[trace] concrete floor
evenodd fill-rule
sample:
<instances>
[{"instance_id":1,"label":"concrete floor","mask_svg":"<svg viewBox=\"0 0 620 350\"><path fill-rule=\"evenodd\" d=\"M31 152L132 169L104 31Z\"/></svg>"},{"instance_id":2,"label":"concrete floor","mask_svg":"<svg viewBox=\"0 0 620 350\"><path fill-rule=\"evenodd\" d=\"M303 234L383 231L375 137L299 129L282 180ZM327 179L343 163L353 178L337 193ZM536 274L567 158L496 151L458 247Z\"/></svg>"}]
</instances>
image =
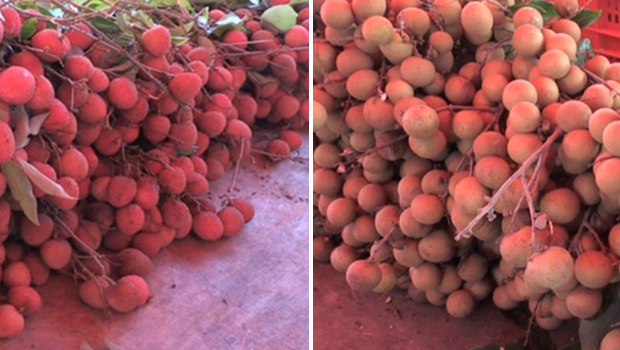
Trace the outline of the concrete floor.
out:
<instances>
[{"instance_id":1,"label":"concrete floor","mask_svg":"<svg viewBox=\"0 0 620 350\"><path fill-rule=\"evenodd\" d=\"M146 279L155 297L144 307L129 314L117 314L107 317L103 312L86 307L79 301L76 288L72 280L66 277L56 276L39 289L44 301L44 308L40 313L27 318L25 331L15 338L0 342L0 350L40 349L45 350L78 350L84 338L97 350L104 349L104 337L125 349L138 350L160 350L309 349L309 238L309 166L306 160L286 160L272 166L258 160L254 163L247 161L243 163L238 179L239 197L251 199L256 209L255 217L238 236L213 243L209 243L190 238L177 242L154 258L154 270ZM224 194L231 180L229 175L213 185L213 192ZM307 135L302 149L296 156L308 158L309 143Z\"/></svg>"},{"instance_id":2,"label":"concrete floor","mask_svg":"<svg viewBox=\"0 0 620 350\"><path fill-rule=\"evenodd\" d=\"M337 272L328 264L319 264L315 263L313 269L314 350L352 349L361 350L466 350L492 344L506 345L524 336L525 331L500 313L490 300L485 300L470 317L463 319L456 319L449 316L444 308L432 306L428 304L416 304L406 295L406 291L397 290L386 295L371 293L353 293L346 283L344 275ZM560 346L574 342L577 335L577 322L569 322L552 332L551 336L555 345ZM392 298L392 302L386 303L388 297Z\"/></svg>"}]
</instances>

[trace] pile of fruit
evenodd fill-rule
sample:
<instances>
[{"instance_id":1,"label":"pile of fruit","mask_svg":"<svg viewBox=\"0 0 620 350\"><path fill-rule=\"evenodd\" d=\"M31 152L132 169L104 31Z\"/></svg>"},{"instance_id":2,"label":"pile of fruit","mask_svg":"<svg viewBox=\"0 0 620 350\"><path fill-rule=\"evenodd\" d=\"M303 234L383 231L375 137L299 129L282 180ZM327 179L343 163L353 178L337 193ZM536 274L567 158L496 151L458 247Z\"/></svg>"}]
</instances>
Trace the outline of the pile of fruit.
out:
<instances>
[{"instance_id":1,"label":"pile of fruit","mask_svg":"<svg viewBox=\"0 0 620 350\"><path fill-rule=\"evenodd\" d=\"M491 298L499 309L510 310L527 301L536 324L546 330L557 328L565 320L576 318L589 322L604 314L608 303L618 303L620 225L616 224L620 208L620 65L594 53L581 38L581 28L594 22L602 13L581 9L577 0L535 1L524 3L512 0L467 1L451 0L328 0L314 2L315 22L313 66L314 195L314 258L344 273L352 290L384 293L394 288L406 289L413 300L444 307L454 317L468 317L482 299ZM598 334L581 334L583 349L609 350L620 344L620 330L610 330L620 320L617 314L600 325Z\"/></svg>"},{"instance_id":2,"label":"pile of fruit","mask_svg":"<svg viewBox=\"0 0 620 350\"><path fill-rule=\"evenodd\" d=\"M34 287L44 284L55 272L74 276L79 283L79 298L93 308L129 312L145 304L152 295L144 278L152 269L151 259L173 242L192 234L204 240L213 241L238 234L255 213L249 200L233 197L234 179L222 204L209 200L210 183L223 177L228 170L238 171L239 163L254 153L276 160L285 159L302 144L302 136L294 129L303 128L308 120L309 8L302 3L262 7L248 1L249 7L194 8L188 1L49 1L3 3L0 10L0 197L0 304L0 339L16 335L24 328L24 318L41 310L42 298ZM276 131L280 135L259 147L251 142L253 131Z\"/></svg>"}]
</instances>

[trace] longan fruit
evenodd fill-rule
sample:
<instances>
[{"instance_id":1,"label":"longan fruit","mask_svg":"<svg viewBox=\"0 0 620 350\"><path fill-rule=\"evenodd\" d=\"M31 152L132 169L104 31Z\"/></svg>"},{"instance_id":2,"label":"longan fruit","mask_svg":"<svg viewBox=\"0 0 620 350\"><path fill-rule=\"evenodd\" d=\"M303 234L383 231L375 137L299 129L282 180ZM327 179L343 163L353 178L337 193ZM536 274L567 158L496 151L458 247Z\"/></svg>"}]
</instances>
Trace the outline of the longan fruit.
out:
<instances>
[{"instance_id":1,"label":"longan fruit","mask_svg":"<svg viewBox=\"0 0 620 350\"><path fill-rule=\"evenodd\" d=\"M431 61L423 58L412 56L403 61L400 66L400 71L402 78L414 87L423 87L432 83L436 72L435 67Z\"/></svg>"},{"instance_id":2,"label":"longan fruit","mask_svg":"<svg viewBox=\"0 0 620 350\"><path fill-rule=\"evenodd\" d=\"M510 159L519 164L521 164L525 161L542 146L542 142L537 134L531 133L525 134L517 134L510 138L507 145L507 152Z\"/></svg>"},{"instance_id":3,"label":"longan fruit","mask_svg":"<svg viewBox=\"0 0 620 350\"><path fill-rule=\"evenodd\" d=\"M424 291L428 291L437 289L441 283L442 279L442 272L438 265L429 262L425 262L419 265L409 268L409 274L412 282L415 287L420 290Z\"/></svg>"},{"instance_id":4,"label":"longan fruit","mask_svg":"<svg viewBox=\"0 0 620 350\"><path fill-rule=\"evenodd\" d=\"M565 248L553 246L540 253L535 253L530 259L527 264L524 277L527 283L533 283L546 288L556 288L564 284L571 279L574 274L574 260L569 252Z\"/></svg>"},{"instance_id":5,"label":"longan fruit","mask_svg":"<svg viewBox=\"0 0 620 350\"><path fill-rule=\"evenodd\" d=\"M429 37L429 45L440 54L449 52L453 49L454 45L454 39L447 33L443 31L434 31Z\"/></svg>"},{"instance_id":6,"label":"longan fruit","mask_svg":"<svg viewBox=\"0 0 620 350\"><path fill-rule=\"evenodd\" d=\"M569 292L565 300L567 309L575 317L582 318L590 318L596 314L602 306L603 298L601 291L593 289L586 288L581 285Z\"/></svg>"},{"instance_id":7,"label":"longan fruit","mask_svg":"<svg viewBox=\"0 0 620 350\"><path fill-rule=\"evenodd\" d=\"M518 55L524 57L534 57L542 51L544 47L544 38L541 29L532 24L525 23L517 27L513 36L513 46Z\"/></svg>"},{"instance_id":8,"label":"longan fruit","mask_svg":"<svg viewBox=\"0 0 620 350\"><path fill-rule=\"evenodd\" d=\"M600 350L615 350L619 349L620 339L620 329L614 329L607 332L607 333L603 338L600 345Z\"/></svg>"},{"instance_id":9,"label":"longan fruit","mask_svg":"<svg viewBox=\"0 0 620 350\"><path fill-rule=\"evenodd\" d=\"M572 186L573 189L580 199L582 204L591 206L592 205L597 204L600 200L599 192L597 187L593 173L587 172L578 175L573 181Z\"/></svg>"},{"instance_id":10,"label":"longan fruit","mask_svg":"<svg viewBox=\"0 0 620 350\"><path fill-rule=\"evenodd\" d=\"M368 18L372 16L380 16L384 14L386 10L387 6L385 1L361 0L351 0L351 6L352 10L356 18L359 22L363 22Z\"/></svg>"},{"instance_id":11,"label":"longan fruit","mask_svg":"<svg viewBox=\"0 0 620 350\"><path fill-rule=\"evenodd\" d=\"M577 45L574 39L570 35L562 33L558 33L551 36L545 42L545 50L548 51L554 49L558 49L566 53L570 59L574 59L576 57L577 49Z\"/></svg>"},{"instance_id":12,"label":"longan fruit","mask_svg":"<svg viewBox=\"0 0 620 350\"><path fill-rule=\"evenodd\" d=\"M491 156L504 157L507 155L507 148L508 140L502 133L494 131L487 131L482 133L475 139L472 147L476 162L487 156Z\"/></svg>"},{"instance_id":13,"label":"longan fruit","mask_svg":"<svg viewBox=\"0 0 620 350\"><path fill-rule=\"evenodd\" d=\"M563 103L558 109L556 113L556 123L563 131L567 132L576 129L587 129L592 112L588 105L581 101L572 100Z\"/></svg>"},{"instance_id":14,"label":"longan fruit","mask_svg":"<svg viewBox=\"0 0 620 350\"><path fill-rule=\"evenodd\" d=\"M475 45L480 45L490 40L492 36L494 23L493 19L493 15L490 9L482 3L476 2L471 2L463 7L461 14L461 23L468 41Z\"/></svg>"},{"instance_id":15,"label":"longan fruit","mask_svg":"<svg viewBox=\"0 0 620 350\"><path fill-rule=\"evenodd\" d=\"M540 12L536 9L532 7L522 7L515 12L513 16L514 27L517 28L525 24L530 24L540 29L542 29L544 22L544 20Z\"/></svg>"},{"instance_id":16,"label":"longan fruit","mask_svg":"<svg viewBox=\"0 0 620 350\"><path fill-rule=\"evenodd\" d=\"M575 16L580 10L580 6L578 0L557 0L554 2L554 6L559 15L566 18L571 18Z\"/></svg>"},{"instance_id":17,"label":"longan fruit","mask_svg":"<svg viewBox=\"0 0 620 350\"><path fill-rule=\"evenodd\" d=\"M538 62L538 58L534 56L535 57L527 57L518 55L513 59L512 68L512 75L517 79L522 79L529 80L529 75L532 69L536 66Z\"/></svg>"},{"instance_id":18,"label":"longan fruit","mask_svg":"<svg viewBox=\"0 0 620 350\"><path fill-rule=\"evenodd\" d=\"M457 272L457 268L450 264L442 266L442 281L439 287L438 286L438 291L445 294L449 294L459 289L463 284L463 280L459 276Z\"/></svg>"},{"instance_id":19,"label":"longan fruit","mask_svg":"<svg viewBox=\"0 0 620 350\"><path fill-rule=\"evenodd\" d=\"M368 213L372 213L374 212L387 203L388 200L386 192L382 185L372 183L368 184L360 189L357 200L359 207L363 210Z\"/></svg>"},{"instance_id":20,"label":"longan fruit","mask_svg":"<svg viewBox=\"0 0 620 350\"><path fill-rule=\"evenodd\" d=\"M496 156L486 156L479 160L474 167L474 175L478 182L489 189L496 190L509 178L512 173L510 166L504 159Z\"/></svg>"},{"instance_id":21,"label":"longan fruit","mask_svg":"<svg viewBox=\"0 0 620 350\"><path fill-rule=\"evenodd\" d=\"M602 108L610 108L614 107L615 102L611 92L605 85L601 84L595 84L586 88L581 97L580 100L590 107L591 111L595 111Z\"/></svg>"},{"instance_id":22,"label":"longan fruit","mask_svg":"<svg viewBox=\"0 0 620 350\"><path fill-rule=\"evenodd\" d=\"M472 314L475 308L475 302L474 298L470 292L464 289L460 289L453 292L449 295L446 301L446 309L449 314L453 317L459 318L463 318L468 316Z\"/></svg>"},{"instance_id":23,"label":"longan fruit","mask_svg":"<svg viewBox=\"0 0 620 350\"><path fill-rule=\"evenodd\" d=\"M388 101L384 101L378 97L371 97L364 103L363 114L366 123L375 129L380 131L393 129L395 125L395 121L393 115L394 105Z\"/></svg>"},{"instance_id":24,"label":"longan fruit","mask_svg":"<svg viewBox=\"0 0 620 350\"><path fill-rule=\"evenodd\" d=\"M400 210L398 206L394 205L386 205L377 212L375 216L375 229L382 237L386 235L391 232L397 236L403 234L398 227L398 224L400 216Z\"/></svg>"},{"instance_id":25,"label":"longan fruit","mask_svg":"<svg viewBox=\"0 0 620 350\"><path fill-rule=\"evenodd\" d=\"M501 46L497 46L495 42L489 42L482 45L477 48L476 53L475 62L482 64L497 59L501 60L505 59L505 51Z\"/></svg>"},{"instance_id":26,"label":"longan fruit","mask_svg":"<svg viewBox=\"0 0 620 350\"><path fill-rule=\"evenodd\" d=\"M560 157L561 161L564 156L568 159L583 164L590 164L598 154L600 146L591 136L588 130L580 129L573 130L566 133L560 147Z\"/></svg>"},{"instance_id":27,"label":"longan fruit","mask_svg":"<svg viewBox=\"0 0 620 350\"><path fill-rule=\"evenodd\" d=\"M607 69L611 64L608 58L602 55L595 55L587 60L584 64L584 68L585 68L601 78L605 78L605 73Z\"/></svg>"},{"instance_id":28,"label":"longan fruit","mask_svg":"<svg viewBox=\"0 0 620 350\"><path fill-rule=\"evenodd\" d=\"M608 285L610 282L616 269L612 266L612 262L605 253L598 251L587 251L580 254L575 261L575 275L577 279L584 287L594 289L601 289Z\"/></svg>"},{"instance_id":29,"label":"longan fruit","mask_svg":"<svg viewBox=\"0 0 620 350\"><path fill-rule=\"evenodd\" d=\"M473 253L459 263L458 268L458 274L460 278L464 281L469 282L475 282L481 280L486 274L488 270L488 263L486 258L481 255L477 253Z\"/></svg>"},{"instance_id":30,"label":"longan fruit","mask_svg":"<svg viewBox=\"0 0 620 350\"><path fill-rule=\"evenodd\" d=\"M516 132L521 133L530 133L536 131L541 122L541 116L540 111L537 106L530 102L525 101L515 104L509 113L508 120L507 122L513 127Z\"/></svg>"},{"instance_id":31,"label":"longan fruit","mask_svg":"<svg viewBox=\"0 0 620 350\"><path fill-rule=\"evenodd\" d=\"M338 227L343 227L349 224L354 220L356 211L355 204L351 199L345 198L338 198L330 203L328 207L327 206L326 216L330 223Z\"/></svg>"},{"instance_id":32,"label":"longan fruit","mask_svg":"<svg viewBox=\"0 0 620 350\"><path fill-rule=\"evenodd\" d=\"M430 233L421 239L418 244L418 250L420 255L424 260L435 263L439 263L446 262L453 258L456 252L453 242L453 237L444 230L437 230Z\"/></svg>"},{"instance_id":33,"label":"longan fruit","mask_svg":"<svg viewBox=\"0 0 620 350\"><path fill-rule=\"evenodd\" d=\"M413 87L403 80L399 79L396 79L391 81L386 84L385 91L390 101L394 104L403 98L408 97L414 97L414 92Z\"/></svg>"},{"instance_id":34,"label":"longan fruit","mask_svg":"<svg viewBox=\"0 0 620 350\"><path fill-rule=\"evenodd\" d=\"M561 92L565 93L569 95L575 95L579 93L585 89L587 84L587 77L584 71L577 66L573 65L565 76L557 80L557 84Z\"/></svg>"},{"instance_id":35,"label":"longan fruit","mask_svg":"<svg viewBox=\"0 0 620 350\"><path fill-rule=\"evenodd\" d=\"M378 266L370 263L365 260L356 260L349 265L346 271L346 279L347 283L352 290L363 292L372 290L380 284L382 275Z\"/></svg>"},{"instance_id":36,"label":"longan fruit","mask_svg":"<svg viewBox=\"0 0 620 350\"><path fill-rule=\"evenodd\" d=\"M501 285L496 288L493 292L492 298L495 306L502 310L510 310L515 308L518 306L519 302L511 298L508 293L508 289L507 285Z\"/></svg>"},{"instance_id":37,"label":"longan fruit","mask_svg":"<svg viewBox=\"0 0 620 350\"><path fill-rule=\"evenodd\" d=\"M396 65L401 63L402 61L411 56L414 48L413 44L404 40L398 33L397 31L392 31L392 37L391 41L386 44L379 45L380 50L384 57L391 63Z\"/></svg>"},{"instance_id":38,"label":"longan fruit","mask_svg":"<svg viewBox=\"0 0 620 350\"><path fill-rule=\"evenodd\" d=\"M415 138L410 136L408 139L409 146L416 155L420 157L437 161L446 158L449 151L447 147L448 144L447 139L444 133L438 130L431 136L427 138Z\"/></svg>"},{"instance_id":39,"label":"longan fruit","mask_svg":"<svg viewBox=\"0 0 620 350\"><path fill-rule=\"evenodd\" d=\"M567 19L562 18L554 22L551 29L557 33L563 33L567 34L571 36L575 42L579 42L581 38L581 30L578 24L574 21ZM588 68L587 63L586 64L586 68Z\"/></svg>"},{"instance_id":40,"label":"longan fruit","mask_svg":"<svg viewBox=\"0 0 620 350\"><path fill-rule=\"evenodd\" d=\"M538 98L538 104L543 108L550 104L554 103L558 101L560 97L560 91L557 83L553 79L543 76L539 76L532 80L532 83L536 89Z\"/></svg>"},{"instance_id":41,"label":"longan fruit","mask_svg":"<svg viewBox=\"0 0 620 350\"><path fill-rule=\"evenodd\" d=\"M609 154L611 158L603 159L596 163L595 164L594 172L596 183L601 192L610 195L614 195L620 193L620 187L617 181L613 180L615 176L620 170L620 159L613 157Z\"/></svg>"},{"instance_id":42,"label":"longan fruit","mask_svg":"<svg viewBox=\"0 0 620 350\"><path fill-rule=\"evenodd\" d=\"M423 237L430 232L433 226L422 224L413 218L411 212L411 208L407 208L400 214L399 219L399 227L405 236L413 238L419 238Z\"/></svg>"},{"instance_id":43,"label":"longan fruit","mask_svg":"<svg viewBox=\"0 0 620 350\"><path fill-rule=\"evenodd\" d=\"M415 239L409 239L404 242L403 247L393 248L392 252L395 260L403 266L407 267L411 267L418 266L424 262L424 257L423 259L418 250L419 240Z\"/></svg>"},{"instance_id":44,"label":"longan fruit","mask_svg":"<svg viewBox=\"0 0 620 350\"><path fill-rule=\"evenodd\" d=\"M419 138L426 138L430 137L436 133L439 127L439 117L435 110L423 104L416 104L407 109L403 116L402 122L403 128L408 135Z\"/></svg>"},{"instance_id":45,"label":"longan fruit","mask_svg":"<svg viewBox=\"0 0 620 350\"><path fill-rule=\"evenodd\" d=\"M395 287L397 283L398 277L396 269L389 263L382 263L378 265L381 272L381 279L379 283L376 287L372 289L373 292L378 293L387 293Z\"/></svg>"},{"instance_id":46,"label":"longan fruit","mask_svg":"<svg viewBox=\"0 0 620 350\"><path fill-rule=\"evenodd\" d=\"M504 263L515 268L521 268L527 266L527 261L530 255L530 245L532 233L532 226L527 225L520 228L515 232L504 235L500 243L500 254Z\"/></svg>"},{"instance_id":47,"label":"longan fruit","mask_svg":"<svg viewBox=\"0 0 620 350\"><path fill-rule=\"evenodd\" d=\"M430 194L421 194L414 197L411 203L411 215L416 221L424 225L433 225L439 222L443 218L444 212L444 205L438 196Z\"/></svg>"},{"instance_id":48,"label":"longan fruit","mask_svg":"<svg viewBox=\"0 0 620 350\"><path fill-rule=\"evenodd\" d=\"M551 49L542 54L539 61L538 66L540 70L541 74L550 78L555 79L560 79L566 76L570 70L571 66L570 58L564 51L557 49Z\"/></svg>"},{"instance_id":49,"label":"longan fruit","mask_svg":"<svg viewBox=\"0 0 620 350\"><path fill-rule=\"evenodd\" d=\"M358 254L354 248L345 244L341 244L333 250L330 255L330 262L336 271L343 273L345 273L350 265L357 260Z\"/></svg>"},{"instance_id":50,"label":"longan fruit","mask_svg":"<svg viewBox=\"0 0 620 350\"><path fill-rule=\"evenodd\" d=\"M339 193L342 187L342 180L335 171L329 169L325 169L321 168L313 172L313 188L314 192L322 195L333 196Z\"/></svg>"},{"instance_id":51,"label":"longan fruit","mask_svg":"<svg viewBox=\"0 0 620 350\"><path fill-rule=\"evenodd\" d=\"M430 16L427 12L419 8L413 7L408 7L397 12L397 23L403 23L405 27L411 30L415 35L419 37L423 37L429 30L431 26Z\"/></svg>"},{"instance_id":52,"label":"longan fruit","mask_svg":"<svg viewBox=\"0 0 620 350\"><path fill-rule=\"evenodd\" d=\"M352 7L349 1L341 0L328 0L321 6L320 13L321 20L328 26L337 29L347 29L353 24L355 19Z\"/></svg>"},{"instance_id":53,"label":"longan fruit","mask_svg":"<svg viewBox=\"0 0 620 350\"><path fill-rule=\"evenodd\" d=\"M434 306L445 306L447 297L447 295L435 289L424 292L425 293L425 297L427 302Z\"/></svg>"},{"instance_id":54,"label":"longan fruit","mask_svg":"<svg viewBox=\"0 0 620 350\"><path fill-rule=\"evenodd\" d=\"M580 211L580 204L579 197L571 190L567 188L558 188L545 193L540 200L540 211L545 213L551 221L557 224L567 224L576 219Z\"/></svg>"},{"instance_id":55,"label":"longan fruit","mask_svg":"<svg viewBox=\"0 0 620 350\"><path fill-rule=\"evenodd\" d=\"M473 100L476 90L474 86L468 78L457 75L455 75L447 79L445 87L445 94L448 100L454 104L460 105L464 105L468 104Z\"/></svg>"},{"instance_id":56,"label":"longan fruit","mask_svg":"<svg viewBox=\"0 0 620 350\"><path fill-rule=\"evenodd\" d=\"M362 215L357 218L354 222L352 228L352 233L355 238L360 242L369 243L373 242L381 237L375 228L374 222L372 218L366 215Z\"/></svg>"},{"instance_id":57,"label":"longan fruit","mask_svg":"<svg viewBox=\"0 0 620 350\"><path fill-rule=\"evenodd\" d=\"M454 191L454 195L456 203L464 213L471 215L477 214L478 210L486 204L486 198L489 194L489 191L474 177L466 177L457 184Z\"/></svg>"},{"instance_id":58,"label":"longan fruit","mask_svg":"<svg viewBox=\"0 0 620 350\"><path fill-rule=\"evenodd\" d=\"M452 122L452 126L454 134L460 139L465 140L474 140L484 129L484 122L480 114L476 111L463 110L456 113L453 118Z\"/></svg>"},{"instance_id":59,"label":"longan fruit","mask_svg":"<svg viewBox=\"0 0 620 350\"><path fill-rule=\"evenodd\" d=\"M438 0L432 3L431 11L435 12L440 15L446 25L452 25L457 23L461 20L462 14L462 7L460 1L442 0ZM475 12L471 14L475 15L476 9L478 11L477 6L475 9L471 9L468 11Z\"/></svg>"},{"instance_id":60,"label":"longan fruit","mask_svg":"<svg viewBox=\"0 0 620 350\"><path fill-rule=\"evenodd\" d=\"M380 78L378 72L370 69L361 69L353 73L352 73L346 81L346 89L349 94L353 97L361 101L366 101L371 97L376 94L376 86Z\"/></svg>"},{"instance_id":61,"label":"longan fruit","mask_svg":"<svg viewBox=\"0 0 620 350\"><path fill-rule=\"evenodd\" d=\"M444 170L437 169L433 169L424 175L421 181L421 188L423 193L439 196L445 193L448 188L448 184L450 176L450 173Z\"/></svg>"},{"instance_id":62,"label":"longan fruit","mask_svg":"<svg viewBox=\"0 0 620 350\"><path fill-rule=\"evenodd\" d=\"M536 89L533 84L525 80L521 79L517 79L508 83L504 89L502 95L502 102L506 108L506 109L511 110L517 103L525 101L535 104L538 102L538 97Z\"/></svg>"}]
</instances>

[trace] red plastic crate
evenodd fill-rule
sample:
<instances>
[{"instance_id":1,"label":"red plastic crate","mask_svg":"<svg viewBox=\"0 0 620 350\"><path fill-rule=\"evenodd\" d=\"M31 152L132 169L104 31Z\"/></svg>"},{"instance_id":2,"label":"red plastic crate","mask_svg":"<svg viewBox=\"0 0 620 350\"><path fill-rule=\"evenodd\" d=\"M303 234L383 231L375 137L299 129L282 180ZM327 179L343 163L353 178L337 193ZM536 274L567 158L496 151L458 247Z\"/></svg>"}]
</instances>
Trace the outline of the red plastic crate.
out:
<instances>
[{"instance_id":1,"label":"red plastic crate","mask_svg":"<svg viewBox=\"0 0 620 350\"><path fill-rule=\"evenodd\" d=\"M586 28L582 29L582 37L591 39L593 49L598 53L617 60L620 59L620 0L591 0L587 6L588 9L597 10L603 10L601 17L596 23ZM586 4L589 0L580 0L580 4Z\"/></svg>"}]
</instances>

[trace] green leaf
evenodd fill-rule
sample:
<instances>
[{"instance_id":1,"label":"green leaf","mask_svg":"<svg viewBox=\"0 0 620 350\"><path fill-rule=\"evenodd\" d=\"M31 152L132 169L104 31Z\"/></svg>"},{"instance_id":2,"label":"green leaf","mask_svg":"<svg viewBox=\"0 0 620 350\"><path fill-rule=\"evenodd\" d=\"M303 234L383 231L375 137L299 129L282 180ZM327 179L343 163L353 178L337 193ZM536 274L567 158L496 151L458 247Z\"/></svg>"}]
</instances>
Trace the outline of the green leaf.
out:
<instances>
[{"instance_id":1,"label":"green leaf","mask_svg":"<svg viewBox=\"0 0 620 350\"><path fill-rule=\"evenodd\" d=\"M32 185L29 179L19 165L12 161L8 161L0 166L1 169L6 178L7 183L10 189L13 199L17 201L28 219L37 226L39 226L37 206L37 201L33 193Z\"/></svg>"},{"instance_id":2,"label":"green leaf","mask_svg":"<svg viewBox=\"0 0 620 350\"><path fill-rule=\"evenodd\" d=\"M579 332L579 338L581 342L581 350L599 350L599 346L601 341L613 324L620 322L620 299L618 295L618 286L616 286L611 293L609 293L609 290L604 290L604 295L607 294L613 294L611 299L602 309L599 313L592 318L588 319L582 319L580 323Z\"/></svg>"},{"instance_id":3,"label":"green leaf","mask_svg":"<svg viewBox=\"0 0 620 350\"><path fill-rule=\"evenodd\" d=\"M283 33L287 31L296 24L297 20L297 13L291 6L287 5L277 5L268 9L261 15L260 22L263 27L273 32L279 33Z\"/></svg>"},{"instance_id":4,"label":"green leaf","mask_svg":"<svg viewBox=\"0 0 620 350\"><path fill-rule=\"evenodd\" d=\"M591 42L589 38L585 38L579 43L577 53L577 65L582 66L594 51Z\"/></svg>"},{"instance_id":5,"label":"green leaf","mask_svg":"<svg viewBox=\"0 0 620 350\"><path fill-rule=\"evenodd\" d=\"M291 0L289 3L289 5L293 6L294 5L302 4L306 4L310 2L307 0Z\"/></svg>"},{"instance_id":6,"label":"green leaf","mask_svg":"<svg viewBox=\"0 0 620 350\"><path fill-rule=\"evenodd\" d=\"M51 17L53 17L53 15L50 11L50 10L44 7L40 6L36 6L38 11L43 15Z\"/></svg>"},{"instance_id":7,"label":"green leaf","mask_svg":"<svg viewBox=\"0 0 620 350\"><path fill-rule=\"evenodd\" d=\"M238 29L243 31L247 31L244 25L243 20L233 13L229 13L216 22L213 26L206 29L207 33L220 37L228 31L234 29Z\"/></svg>"},{"instance_id":8,"label":"green leaf","mask_svg":"<svg viewBox=\"0 0 620 350\"><path fill-rule=\"evenodd\" d=\"M554 4L550 3L543 0L535 0L528 3L524 2L520 0L516 2L517 3L509 8L513 15L519 9L525 7L531 7L539 11L543 17L545 21L550 18L559 17L559 15L555 9Z\"/></svg>"},{"instance_id":9,"label":"green leaf","mask_svg":"<svg viewBox=\"0 0 620 350\"><path fill-rule=\"evenodd\" d=\"M204 9L203 8L203 12L201 16L199 16L197 20L200 27L206 27L209 21L209 9L208 7Z\"/></svg>"},{"instance_id":10,"label":"green leaf","mask_svg":"<svg viewBox=\"0 0 620 350\"><path fill-rule=\"evenodd\" d=\"M109 350L130 350L129 348L123 347L112 342L109 339L105 338L104 337L104 341Z\"/></svg>"},{"instance_id":11,"label":"green leaf","mask_svg":"<svg viewBox=\"0 0 620 350\"><path fill-rule=\"evenodd\" d=\"M155 25L155 23L152 18L142 11L141 10L137 10L139 11L136 11L135 15L139 20L141 24L145 24L147 27L151 27Z\"/></svg>"},{"instance_id":12,"label":"green leaf","mask_svg":"<svg viewBox=\"0 0 620 350\"><path fill-rule=\"evenodd\" d=\"M224 1L222 0L195 0L193 1L195 4L202 5L218 5Z\"/></svg>"},{"instance_id":13,"label":"green leaf","mask_svg":"<svg viewBox=\"0 0 620 350\"><path fill-rule=\"evenodd\" d=\"M585 9L581 11L574 17L570 19L578 24L580 28L584 28L593 24L601 17L603 10L589 10Z\"/></svg>"},{"instance_id":14,"label":"green leaf","mask_svg":"<svg viewBox=\"0 0 620 350\"><path fill-rule=\"evenodd\" d=\"M193 29L194 23L195 22L188 22L184 24L173 28L169 28L169 30L172 36L180 36L187 35Z\"/></svg>"},{"instance_id":15,"label":"green leaf","mask_svg":"<svg viewBox=\"0 0 620 350\"><path fill-rule=\"evenodd\" d=\"M91 20L91 24L95 26L96 28L105 32L112 32L119 31L120 29L118 25L114 22L103 17L97 17Z\"/></svg>"},{"instance_id":16,"label":"green leaf","mask_svg":"<svg viewBox=\"0 0 620 350\"><path fill-rule=\"evenodd\" d=\"M94 9L98 11L104 10L108 8L109 8L110 5L107 3L103 1L97 0L93 0L88 3L87 7Z\"/></svg>"},{"instance_id":17,"label":"green leaf","mask_svg":"<svg viewBox=\"0 0 620 350\"><path fill-rule=\"evenodd\" d=\"M259 5L259 1L255 0L227 0L226 2L226 6L231 9L235 9L243 7L246 8L256 7Z\"/></svg>"},{"instance_id":18,"label":"green leaf","mask_svg":"<svg viewBox=\"0 0 620 350\"><path fill-rule=\"evenodd\" d=\"M27 21L23 23L21 30L20 37L22 40L26 40L31 38L34 34L36 32L36 28L38 21L36 18L32 17L27 20Z\"/></svg>"},{"instance_id":19,"label":"green leaf","mask_svg":"<svg viewBox=\"0 0 620 350\"><path fill-rule=\"evenodd\" d=\"M189 42L190 38L185 36L173 36L172 39L172 41L175 46L179 46L183 45L188 42Z\"/></svg>"},{"instance_id":20,"label":"green leaf","mask_svg":"<svg viewBox=\"0 0 620 350\"><path fill-rule=\"evenodd\" d=\"M170 7L174 7L178 6L178 4L177 0L152 0L147 3L149 4L147 5L160 8ZM182 6L188 10L192 11L194 10L192 5L191 4L188 0L181 0Z\"/></svg>"}]
</instances>

